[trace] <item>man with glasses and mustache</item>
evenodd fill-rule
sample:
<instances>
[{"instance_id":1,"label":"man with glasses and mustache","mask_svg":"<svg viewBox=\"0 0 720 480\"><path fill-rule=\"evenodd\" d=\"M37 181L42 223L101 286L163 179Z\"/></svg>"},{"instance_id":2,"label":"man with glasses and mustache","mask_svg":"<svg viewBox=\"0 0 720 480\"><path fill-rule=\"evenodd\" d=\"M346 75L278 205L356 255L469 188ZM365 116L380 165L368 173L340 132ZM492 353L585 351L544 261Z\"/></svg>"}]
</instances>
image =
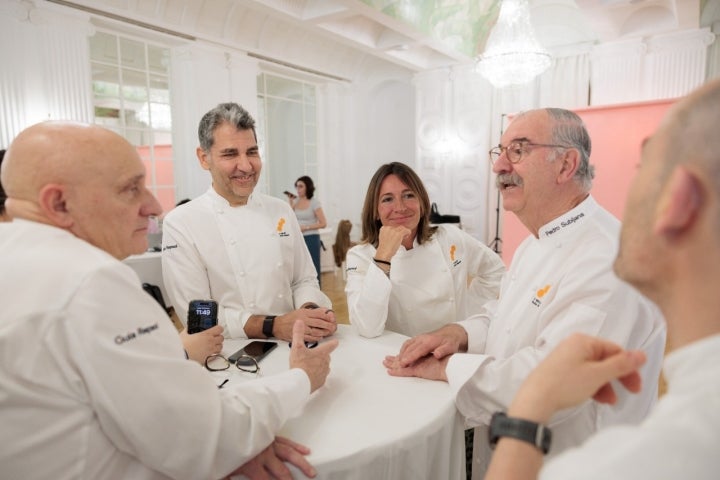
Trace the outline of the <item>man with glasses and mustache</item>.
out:
<instances>
[{"instance_id":1,"label":"man with glasses and mustache","mask_svg":"<svg viewBox=\"0 0 720 480\"><path fill-rule=\"evenodd\" d=\"M489 461L488 427L494 412L507 407L524 379L557 344L573 333L580 332L609 339L627 348L647 350L648 360L643 373L649 385L640 396L624 395L615 406L588 403L561 412L550 421L553 433L551 456L578 444L602 427L610 424L641 421L657 398L657 382L665 340L665 331L661 314L651 303L615 276L611 266L617 251L620 222L598 204L589 193L594 173L589 161L591 142L583 122L575 113L560 109L542 109L525 112L515 117L502 137L500 145L489 152L505 209L514 213L530 232L515 254L502 284L499 299L488 303L478 315L406 341L397 356L386 358L385 365L391 375L420 377L448 382L456 394L456 404L469 426L474 426L473 479L482 478Z\"/></svg>"}]
</instances>

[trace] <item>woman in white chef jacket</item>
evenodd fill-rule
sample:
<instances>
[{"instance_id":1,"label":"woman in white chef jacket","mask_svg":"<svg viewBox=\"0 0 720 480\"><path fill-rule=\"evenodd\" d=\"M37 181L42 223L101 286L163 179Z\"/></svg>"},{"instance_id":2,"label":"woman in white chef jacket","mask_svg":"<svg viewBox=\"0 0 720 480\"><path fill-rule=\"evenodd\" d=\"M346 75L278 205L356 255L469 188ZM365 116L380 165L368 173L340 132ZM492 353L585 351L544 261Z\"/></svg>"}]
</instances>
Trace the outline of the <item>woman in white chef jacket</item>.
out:
<instances>
[{"instance_id":1,"label":"woman in white chef jacket","mask_svg":"<svg viewBox=\"0 0 720 480\"><path fill-rule=\"evenodd\" d=\"M413 336L433 330L450 322L464 319L477 311L487 301L497 298L501 278L506 269L497 254L476 239L452 225L430 226L430 201L426 190L417 174L408 166L398 161L380 166L370 181L362 213L362 236L360 244L349 250L347 256L347 280L346 289L350 322L359 334L366 337L376 337L386 329L406 335Z\"/></svg>"}]
</instances>

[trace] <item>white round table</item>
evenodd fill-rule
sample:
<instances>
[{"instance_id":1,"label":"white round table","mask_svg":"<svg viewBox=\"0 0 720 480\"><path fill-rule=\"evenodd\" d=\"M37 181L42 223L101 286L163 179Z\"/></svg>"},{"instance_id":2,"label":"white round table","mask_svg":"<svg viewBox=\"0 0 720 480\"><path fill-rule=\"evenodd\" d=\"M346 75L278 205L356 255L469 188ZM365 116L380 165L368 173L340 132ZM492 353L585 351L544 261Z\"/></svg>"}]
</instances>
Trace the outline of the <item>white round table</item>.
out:
<instances>
[{"instance_id":1,"label":"white round table","mask_svg":"<svg viewBox=\"0 0 720 480\"><path fill-rule=\"evenodd\" d=\"M454 399L448 384L415 378L390 377L381 363L385 356L397 354L407 337L387 331L373 340L360 337L348 325L340 325L335 337L339 339L339 345L332 355L330 374L325 385L313 394L301 415L288 421L279 433L312 449L308 459L318 472L317 479L370 480L384 479L433 480L461 480L465 478L464 423L454 404ZM262 376L288 370L289 349L286 342L280 341L278 347L260 362ZM232 367L229 371L214 373L219 383L223 379L247 381L253 377ZM222 352L228 356L246 344L248 340L227 339ZM293 468L294 478L305 478L301 473Z\"/></svg>"}]
</instances>

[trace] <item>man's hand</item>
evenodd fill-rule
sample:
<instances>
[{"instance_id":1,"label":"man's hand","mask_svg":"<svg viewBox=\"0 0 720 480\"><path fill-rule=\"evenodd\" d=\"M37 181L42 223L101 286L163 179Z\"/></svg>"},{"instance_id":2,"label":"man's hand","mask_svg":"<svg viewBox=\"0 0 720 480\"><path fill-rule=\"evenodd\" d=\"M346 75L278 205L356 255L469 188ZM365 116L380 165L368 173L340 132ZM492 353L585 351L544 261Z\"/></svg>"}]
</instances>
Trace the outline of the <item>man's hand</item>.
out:
<instances>
[{"instance_id":1,"label":"man's hand","mask_svg":"<svg viewBox=\"0 0 720 480\"><path fill-rule=\"evenodd\" d=\"M396 358L400 367L409 367L419 360L431 354L437 359L441 359L447 356L458 352L467 350L467 333L460 325L454 324L450 324L440 328L436 331L414 337L404 343L401 348L400 352Z\"/></svg>"},{"instance_id":2,"label":"man's hand","mask_svg":"<svg viewBox=\"0 0 720 480\"><path fill-rule=\"evenodd\" d=\"M305 306L301 308L280 316L276 317L274 327L274 336L285 341L294 341L293 337L294 333L294 325L297 320L302 320L304 327L304 341L311 342L317 342L324 338L333 334L337 329L337 323L334 311L322 307L316 308L308 308Z\"/></svg>"},{"instance_id":3,"label":"man's hand","mask_svg":"<svg viewBox=\"0 0 720 480\"><path fill-rule=\"evenodd\" d=\"M273 479L288 480L294 478L285 462L288 462L297 467L306 477L314 478L317 473L304 456L311 452L308 448L286 438L277 436L273 443L255 457L234 471L228 478L233 475L243 475L252 480L269 480Z\"/></svg>"},{"instance_id":4,"label":"man's hand","mask_svg":"<svg viewBox=\"0 0 720 480\"><path fill-rule=\"evenodd\" d=\"M446 356L440 359L438 359L431 355L428 355L406 367L402 366L399 361L397 356L387 356L382 364L388 369L388 373L392 376L407 377L411 376L433 380L447 381L447 377L445 372L450 356Z\"/></svg>"},{"instance_id":5,"label":"man's hand","mask_svg":"<svg viewBox=\"0 0 720 480\"><path fill-rule=\"evenodd\" d=\"M184 328L180 333L181 340L189 358L203 365L206 358L211 355L220 353L222 349L224 338L222 334L224 329L219 324L199 333L189 334Z\"/></svg>"},{"instance_id":6,"label":"man's hand","mask_svg":"<svg viewBox=\"0 0 720 480\"><path fill-rule=\"evenodd\" d=\"M555 412L577 405L590 398L602 403L614 404L617 400L617 396L609 381L617 379L628 390L636 393L640 391L642 382L638 370L645 362L646 358L643 351L626 351L612 342L578 333L571 336L562 342L532 371L519 390L508 411L508 415L523 418L537 422L546 423Z\"/></svg>"},{"instance_id":7,"label":"man's hand","mask_svg":"<svg viewBox=\"0 0 720 480\"><path fill-rule=\"evenodd\" d=\"M301 320L297 320L293 327L293 332L292 345L289 358L290 368L300 368L304 370L310 379L311 385L311 392L313 392L323 385L330 371L330 353L337 347L338 343L337 339L325 342L313 349L308 349L302 340L307 337L304 333L306 327Z\"/></svg>"}]
</instances>

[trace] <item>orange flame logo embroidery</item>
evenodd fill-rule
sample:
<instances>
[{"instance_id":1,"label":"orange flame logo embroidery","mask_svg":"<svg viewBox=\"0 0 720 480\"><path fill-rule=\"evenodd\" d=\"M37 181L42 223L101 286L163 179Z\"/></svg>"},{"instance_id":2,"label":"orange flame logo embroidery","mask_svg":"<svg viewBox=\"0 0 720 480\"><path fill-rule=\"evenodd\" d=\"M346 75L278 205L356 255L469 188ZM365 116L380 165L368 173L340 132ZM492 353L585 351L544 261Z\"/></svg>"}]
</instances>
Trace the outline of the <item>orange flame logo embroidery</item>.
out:
<instances>
[{"instance_id":1,"label":"orange flame logo embroidery","mask_svg":"<svg viewBox=\"0 0 720 480\"><path fill-rule=\"evenodd\" d=\"M455 257L456 247L455 245L451 245L450 250L450 255L451 261L455 261Z\"/></svg>"},{"instance_id":2,"label":"orange flame logo embroidery","mask_svg":"<svg viewBox=\"0 0 720 480\"><path fill-rule=\"evenodd\" d=\"M282 232L286 221L285 219L281 217L279 220L276 228L278 232Z\"/></svg>"},{"instance_id":3,"label":"orange flame logo embroidery","mask_svg":"<svg viewBox=\"0 0 720 480\"><path fill-rule=\"evenodd\" d=\"M543 289L538 290L536 294L537 298L541 298L548 292L551 287L550 285L547 285L542 288Z\"/></svg>"}]
</instances>

